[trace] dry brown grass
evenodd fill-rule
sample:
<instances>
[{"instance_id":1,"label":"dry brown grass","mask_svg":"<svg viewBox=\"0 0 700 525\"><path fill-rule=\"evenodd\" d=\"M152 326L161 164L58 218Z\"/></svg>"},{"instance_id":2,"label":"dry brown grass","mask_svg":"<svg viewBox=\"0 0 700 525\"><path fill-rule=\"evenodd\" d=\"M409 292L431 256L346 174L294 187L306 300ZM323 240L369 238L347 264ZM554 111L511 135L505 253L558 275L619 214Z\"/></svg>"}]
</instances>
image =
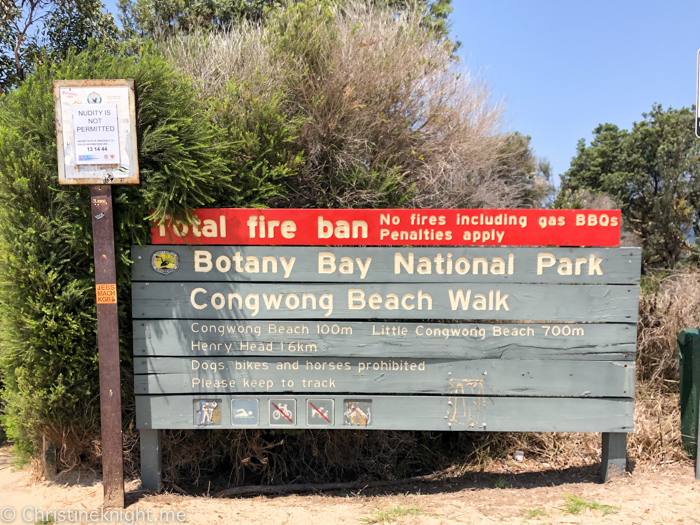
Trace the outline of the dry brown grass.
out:
<instances>
[{"instance_id":1,"label":"dry brown grass","mask_svg":"<svg viewBox=\"0 0 700 525\"><path fill-rule=\"evenodd\" d=\"M217 485L270 484L297 482L314 483L362 480L395 479L449 469L452 477L474 472L498 470L511 459L516 451L523 451L527 459L557 469L595 465L600 461L601 437L599 433L520 433L492 432L481 434L384 431L297 431L291 432L251 430L221 431L163 431L163 475L166 482L206 488L209 479L215 478ZM635 430L628 438L628 456L636 465L645 467L689 460L681 445L678 394L660 394L651 387L642 384L638 387L634 418ZM99 441L67 442L58 455L60 472L77 468L100 471L101 451ZM125 472L127 479L139 478L138 434L131 427L124 434ZM41 461L34 459L31 470L40 477ZM64 453L82 449L82 456Z\"/></svg>"},{"instance_id":2,"label":"dry brown grass","mask_svg":"<svg viewBox=\"0 0 700 525\"><path fill-rule=\"evenodd\" d=\"M164 478L171 483L187 480L195 486L213 473L233 485L247 484L320 483L362 480L393 479L449 469L452 476L494 469L510 460L516 451L523 451L527 458L556 469L594 465L601 461L601 433L449 433L382 431L355 431L333 432L321 430L294 432L247 430L243 431L164 431ZM643 384L639 389L634 414L635 432L628 437L628 458L637 465L652 466L664 463L689 461L680 442L680 415L677 394L661 395Z\"/></svg>"},{"instance_id":3,"label":"dry brown grass","mask_svg":"<svg viewBox=\"0 0 700 525\"><path fill-rule=\"evenodd\" d=\"M688 460L688 456L683 450L681 441L679 397L677 393L669 393L661 394L655 387L641 383L637 389L637 396L635 402L635 430L628 440L628 453L630 457L642 463L659 464L669 461L681 461Z\"/></svg>"},{"instance_id":4,"label":"dry brown grass","mask_svg":"<svg viewBox=\"0 0 700 525\"><path fill-rule=\"evenodd\" d=\"M640 300L638 331L638 352L637 363L638 379L656 392L678 392L678 361L676 337L682 329L700 327L700 273L698 269L689 268L682 272L678 272L664 277L650 277Z\"/></svg>"},{"instance_id":5,"label":"dry brown grass","mask_svg":"<svg viewBox=\"0 0 700 525\"><path fill-rule=\"evenodd\" d=\"M476 443L465 460L460 463L458 472L464 473L482 470L496 470L513 456L516 451L522 451L529 460L548 464L551 468L562 469L599 464L601 457L601 433L490 433L482 436L480 442ZM628 459L636 465L646 467L659 465L665 463L690 461L682 448L680 430L680 413L677 394L669 394L661 395L643 384L638 389L635 405L634 422L634 433L628 435Z\"/></svg>"}]
</instances>

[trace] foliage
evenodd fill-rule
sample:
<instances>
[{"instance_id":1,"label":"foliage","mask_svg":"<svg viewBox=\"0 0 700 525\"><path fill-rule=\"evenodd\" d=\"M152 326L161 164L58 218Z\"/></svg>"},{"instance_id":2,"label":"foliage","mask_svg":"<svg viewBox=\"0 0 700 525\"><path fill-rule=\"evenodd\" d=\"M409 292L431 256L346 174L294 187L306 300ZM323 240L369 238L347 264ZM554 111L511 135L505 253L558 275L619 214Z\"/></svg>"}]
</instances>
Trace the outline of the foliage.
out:
<instances>
[{"instance_id":1,"label":"foliage","mask_svg":"<svg viewBox=\"0 0 700 525\"><path fill-rule=\"evenodd\" d=\"M408 516L416 516L422 514L422 509L416 506L408 507L403 507L401 504L384 510L375 510L371 512L369 516L358 520L362 523L371 524L395 522L401 517Z\"/></svg>"},{"instance_id":2,"label":"foliage","mask_svg":"<svg viewBox=\"0 0 700 525\"><path fill-rule=\"evenodd\" d=\"M433 34L439 38L444 39L449 38L449 32L451 25L448 17L453 11L452 0L374 0L375 7L384 8L388 8L398 12L414 9L418 9L423 13L422 26L426 28ZM460 44L458 41L455 45L455 50Z\"/></svg>"},{"instance_id":3,"label":"foliage","mask_svg":"<svg viewBox=\"0 0 700 525\"><path fill-rule=\"evenodd\" d=\"M536 208L548 207L554 191L551 180L551 167L548 161L536 157L530 143L532 137L515 132L505 135L498 157L497 171L500 178L511 183L516 182L526 189L522 196L524 206Z\"/></svg>"},{"instance_id":4,"label":"foliage","mask_svg":"<svg viewBox=\"0 0 700 525\"><path fill-rule=\"evenodd\" d=\"M193 1L179 0L119 0L120 19L129 38L160 38L178 33L187 33L196 29L206 31L228 29L243 20L260 21L264 16L266 10L283 4L283 0L197 0Z\"/></svg>"},{"instance_id":5,"label":"foliage","mask_svg":"<svg viewBox=\"0 0 700 525\"><path fill-rule=\"evenodd\" d=\"M556 207L582 207L581 198L586 192L609 195L622 210L625 226L641 238L645 270L654 267L672 268L691 252L689 240L690 233L700 234L700 177L698 172L700 141L693 135L694 113L688 108L664 110L660 105L655 105L649 113L643 114L644 120L635 123L631 131L623 130L612 124L600 124L594 131L594 139L588 147L581 139L570 168L562 177L561 190L556 201Z\"/></svg>"},{"instance_id":6,"label":"foliage","mask_svg":"<svg viewBox=\"0 0 700 525\"><path fill-rule=\"evenodd\" d=\"M549 516L544 508L534 508L532 509L525 509L525 518L526 520L539 517L544 517Z\"/></svg>"},{"instance_id":7,"label":"foliage","mask_svg":"<svg viewBox=\"0 0 700 525\"><path fill-rule=\"evenodd\" d=\"M595 501L591 503L580 497L567 494L565 503L562 507L562 512L565 514L579 515L582 511L589 509L602 511L603 516L610 514L617 514L621 508L612 506L599 504Z\"/></svg>"},{"instance_id":8,"label":"foliage","mask_svg":"<svg viewBox=\"0 0 700 525\"><path fill-rule=\"evenodd\" d=\"M0 91L7 91L22 82L35 64L43 62L59 61L66 57L70 49L81 51L87 48L89 38L95 38L104 44L116 42L118 31L111 14L107 13L101 0L3 0L0 7Z\"/></svg>"},{"instance_id":9,"label":"foliage","mask_svg":"<svg viewBox=\"0 0 700 525\"><path fill-rule=\"evenodd\" d=\"M494 488L499 489L503 489L508 488L508 479L504 476L500 476L496 481L494 484Z\"/></svg>"},{"instance_id":10,"label":"foliage","mask_svg":"<svg viewBox=\"0 0 700 525\"><path fill-rule=\"evenodd\" d=\"M104 46L116 45L120 36L112 15L106 11L104 4L101 0L61 0L51 7L51 13L47 20L45 30L45 38L42 42L49 54L51 60L63 59L71 49L79 52L88 48L89 40L92 38L98 41Z\"/></svg>"},{"instance_id":11,"label":"foliage","mask_svg":"<svg viewBox=\"0 0 700 525\"><path fill-rule=\"evenodd\" d=\"M120 19L124 27L126 38L136 40L152 38L160 39L195 31L216 31L229 30L244 21L253 22L261 22L266 20L268 14L292 3L307 3L293 0L119 0ZM448 16L452 11L451 0L370 0L378 8L390 9L394 12L401 12L409 9L419 9L423 14L423 25L439 38L448 38L450 26ZM325 0L328 6L344 5L345 0Z\"/></svg>"},{"instance_id":12,"label":"foliage","mask_svg":"<svg viewBox=\"0 0 700 525\"><path fill-rule=\"evenodd\" d=\"M4 425L11 440L29 454L41 433L62 445L59 456L64 467L99 455L96 422L99 414L90 214L86 188L58 187L51 80L58 78L134 78L136 86L141 186L114 188L122 363L124 380L125 426L132 417L129 246L148 240L150 220L189 220L191 208L219 206L383 207L402 206L519 206L536 202L538 169L527 137L501 134L501 107L492 105L483 83L460 68L453 57L453 44L439 39L425 23L425 7L406 8L398 18L395 12L348 2L342 9L325 2L307 1L269 12L264 25L242 22L229 32L179 34L153 48L145 45L136 57L118 53L112 45L91 43L84 53L69 51L62 61L40 63L27 80L0 100L0 324L0 372L3 383ZM403 475L426 462L420 451L443 437L420 433L301 433L297 445L278 447L275 433L235 432L170 434L181 441L164 441L166 475L173 479L189 469L217 468L229 461L239 482L247 475L268 482L316 466L319 478ZM438 449L446 450L469 441L464 435ZM334 464L327 462L335 446L338 452ZM191 455L179 462L179 449Z\"/></svg>"},{"instance_id":13,"label":"foliage","mask_svg":"<svg viewBox=\"0 0 700 525\"><path fill-rule=\"evenodd\" d=\"M290 156L303 151L304 161L286 181L286 198L267 202L271 205L301 207L360 207L441 206L507 207L537 205L544 197L544 180L526 136L500 134L502 107L491 104L485 84L462 69L452 56L453 44L436 41L433 32L424 26L422 8L406 9L401 16L356 2L345 4L342 9L320 1L299 2L268 14L265 25L243 24L228 33L196 33L168 39L158 45L164 55L200 84L202 96L214 99L234 90L259 103L273 104L290 125L287 148Z\"/></svg>"},{"instance_id":14,"label":"foliage","mask_svg":"<svg viewBox=\"0 0 700 525\"><path fill-rule=\"evenodd\" d=\"M87 447L94 438L98 396L94 279L89 193L88 187L64 187L58 186L52 90L53 78L133 78L137 87L137 118L142 185L114 188L117 259L121 334L121 357L128 378L131 355L129 312L130 296L129 252L132 243L146 243L150 230L149 216L157 219L186 214L189 208L210 205L217 196L234 191L217 143L218 133L209 123L208 114L189 81L176 72L163 59L147 51L138 59L113 57L96 45L80 55L69 54L60 65L41 65L23 85L2 100L0 107L0 245L0 371L4 385L2 396L5 406L3 421L8 437L27 453L42 431L64 445L72 437ZM133 403L127 387L123 397L127 405Z\"/></svg>"},{"instance_id":15,"label":"foliage","mask_svg":"<svg viewBox=\"0 0 700 525\"><path fill-rule=\"evenodd\" d=\"M220 138L221 154L234 181L235 189L225 200L218 203L225 206L265 207L285 193L285 181L295 175L304 163L304 154L293 144L302 122L300 118L286 116L283 111L284 93L278 90L261 99L252 95L245 84L230 83L224 97L214 99L211 103L213 122L223 131Z\"/></svg>"}]
</instances>

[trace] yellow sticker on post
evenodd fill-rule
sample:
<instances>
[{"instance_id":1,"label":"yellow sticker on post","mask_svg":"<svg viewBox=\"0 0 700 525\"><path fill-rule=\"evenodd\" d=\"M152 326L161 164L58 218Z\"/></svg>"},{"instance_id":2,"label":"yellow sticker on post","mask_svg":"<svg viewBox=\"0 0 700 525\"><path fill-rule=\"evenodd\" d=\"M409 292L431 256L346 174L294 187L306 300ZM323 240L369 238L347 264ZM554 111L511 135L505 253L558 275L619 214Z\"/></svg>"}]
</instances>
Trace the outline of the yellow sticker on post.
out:
<instances>
[{"instance_id":1,"label":"yellow sticker on post","mask_svg":"<svg viewBox=\"0 0 700 525\"><path fill-rule=\"evenodd\" d=\"M117 304L117 291L116 284L96 284L96 292L97 304Z\"/></svg>"}]
</instances>

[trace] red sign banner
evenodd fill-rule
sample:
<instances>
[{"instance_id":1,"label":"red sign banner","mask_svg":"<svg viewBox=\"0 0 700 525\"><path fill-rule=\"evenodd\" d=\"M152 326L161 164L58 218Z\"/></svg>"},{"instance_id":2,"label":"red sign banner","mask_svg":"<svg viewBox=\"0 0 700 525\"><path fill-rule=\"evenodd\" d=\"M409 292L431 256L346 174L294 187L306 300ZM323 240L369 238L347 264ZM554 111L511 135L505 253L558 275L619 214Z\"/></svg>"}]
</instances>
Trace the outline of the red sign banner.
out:
<instances>
[{"instance_id":1,"label":"red sign banner","mask_svg":"<svg viewBox=\"0 0 700 525\"><path fill-rule=\"evenodd\" d=\"M194 210L199 223L191 225L163 224L152 229L152 244L248 245L425 246L447 245L457 246L619 246L622 213L618 210L462 209L269 209L264 210L224 208Z\"/></svg>"}]
</instances>

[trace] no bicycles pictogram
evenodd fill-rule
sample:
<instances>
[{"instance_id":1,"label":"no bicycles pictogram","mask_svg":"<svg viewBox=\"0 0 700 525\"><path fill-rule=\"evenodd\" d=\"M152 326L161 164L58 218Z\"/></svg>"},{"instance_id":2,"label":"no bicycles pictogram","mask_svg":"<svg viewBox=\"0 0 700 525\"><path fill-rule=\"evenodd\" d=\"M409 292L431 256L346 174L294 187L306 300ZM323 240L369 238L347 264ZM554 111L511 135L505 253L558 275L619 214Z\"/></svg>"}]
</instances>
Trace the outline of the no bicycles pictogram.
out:
<instances>
[{"instance_id":1,"label":"no bicycles pictogram","mask_svg":"<svg viewBox=\"0 0 700 525\"><path fill-rule=\"evenodd\" d=\"M269 404L269 424L276 426L296 426L296 399L270 399Z\"/></svg>"}]
</instances>

